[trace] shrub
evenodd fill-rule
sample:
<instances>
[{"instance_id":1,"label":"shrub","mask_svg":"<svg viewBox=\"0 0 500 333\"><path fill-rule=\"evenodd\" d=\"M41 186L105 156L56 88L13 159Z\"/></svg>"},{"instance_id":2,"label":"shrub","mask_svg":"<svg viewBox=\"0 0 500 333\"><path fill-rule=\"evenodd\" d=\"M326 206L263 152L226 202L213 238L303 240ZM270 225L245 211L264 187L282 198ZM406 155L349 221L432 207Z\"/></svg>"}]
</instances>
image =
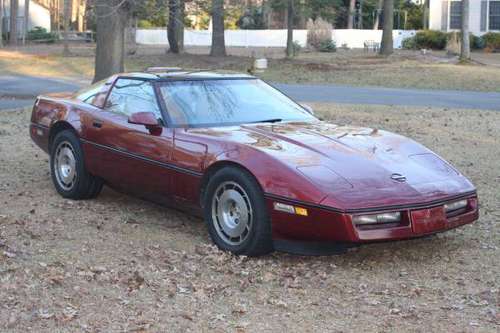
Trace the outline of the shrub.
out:
<instances>
[{"instance_id":1,"label":"shrub","mask_svg":"<svg viewBox=\"0 0 500 333\"><path fill-rule=\"evenodd\" d=\"M335 52L337 51L336 44L335 42L330 39L331 40L326 40L321 42L318 48L318 51L323 52Z\"/></svg>"},{"instance_id":2,"label":"shrub","mask_svg":"<svg viewBox=\"0 0 500 333\"><path fill-rule=\"evenodd\" d=\"M484 47L489 51L491 51L500 50L500 33L496 33L490 32L483 35L482 38L484 42Z\"/></svg>"},{"instance_id":3,"label":"shrub","mask_svg":"<svg viewBox=\"0 0 500 333\"><path fill-rule=\"evenodd\" d=\"M302 47L298 41L294 41L293 44L293 52L294 56L298 55L302 49Z\"/></svg>"},{"instance_id":4,"label":"shrub","mask_svg":"<svg viewBox=\"0 0 500 333\"><path fill-rule=\"evenodd\" d=\"M26 34L26 38L29 40L36 41L45 41L51 43L57 40L57 35L54 33L48 32L45 28L38 26L36 27L35 27Z\"/></svg>"},{"instance_id":5,"label":"shrub","mask_svg":"<svg viewBox=\"0 0 500 333\"><path fill-rule=\"evenodd\" d=\"M331 24L321 18L315 20L309 19L307 23L307 44L318 50L322 43L328 42L332 42L332 31L333 29Z\"/></svg>"},{"instance_id":6,"label":"shrub","mask_svg":"<svg viewBox=\"0 0 500 333\"><path fill-rule=\"evenodd\" d=\"M416 49L416 39L413 35L413 37L409 37L403 40L402 43L402 48L405 49Z\"/></svg>"},{"instance_id":7,"label":"shrub","mask_svg":"<svg viewBox=\"0 0 500 333\"><path fill-rule=\"evenodd\" d=\"M147 29L153 28L154 26L150 21L143 19L142 19L138 21L138 28Z\"/></svg>"},{"instance_id":8,"label":"shrub","mask_svg":"<svg viewBox=\"0 0 500 333\"><path fill-rule=\"evenodd\" d=\"M443 50L447 46L448 34L440 31L428 30L424 30L416 33L417 34L413 37L408 38L403 41L403 48L428 49Z\"/></svg>"},{"instance_id":9,"label":"shrub","mask_svg":"<svg viewBox=\"0 0 500 333\"><path fill-rule=\"evenodd\" d=\"M456 55L460 53L461 47L461 33L455 32L453 32L449 35L446 46L446 50L448 54Z\"/></svg>"},{"instance_id":10,"label":"shrub","mask_svg":"<svg viewBox=\"0 0 500 333\"><path fill-rule=\"evenodd\" d=\"M472 34L470 34L470 43L471 49L479 50L485 48L485 43L483 38L479 36L476 36Z\"/></svg>"}]
</instances>

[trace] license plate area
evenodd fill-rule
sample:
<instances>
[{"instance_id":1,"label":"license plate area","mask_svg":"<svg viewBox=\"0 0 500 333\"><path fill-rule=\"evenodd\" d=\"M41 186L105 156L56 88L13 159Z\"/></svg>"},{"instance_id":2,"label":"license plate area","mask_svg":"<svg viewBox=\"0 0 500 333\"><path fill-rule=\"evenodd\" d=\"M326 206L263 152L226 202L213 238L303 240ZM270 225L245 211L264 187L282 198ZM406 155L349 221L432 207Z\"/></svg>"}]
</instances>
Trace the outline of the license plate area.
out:
<instances>
[{"instance_id":1,"label":"license plate area","mask_svg":"<svg viewBox=\"0 0 500 333\"><path fill-rule=\"evenodd\" d=\"M411 217L412 229L414 233L418 234L422 234L429 233L441 230L446 228L446 224L447 220L444 209L443 206L425 209L411 211Z\"/></svg>"}]
</instances>

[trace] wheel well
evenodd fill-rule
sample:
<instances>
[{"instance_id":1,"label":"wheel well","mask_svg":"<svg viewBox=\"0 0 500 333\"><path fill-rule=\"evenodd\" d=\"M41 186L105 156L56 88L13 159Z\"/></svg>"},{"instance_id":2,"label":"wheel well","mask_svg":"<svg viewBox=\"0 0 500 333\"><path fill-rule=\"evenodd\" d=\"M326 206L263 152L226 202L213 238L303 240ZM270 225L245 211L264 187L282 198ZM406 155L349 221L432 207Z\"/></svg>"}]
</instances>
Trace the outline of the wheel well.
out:
<instances>
[{"instance_id":1,"label":"wheel well","mask_svg":"<svg viewBox=\"0 0 500 333\"><path fill-rule=\"evenodd\" d=\"M48 147L49 145L49 150L56 135L60 132L64 130L70 130L74 132L76 135L76 130L67 122L63 121L59 121L52 125L50 129L49 136Z\"/></svg>"},{"instance_id":2,"label":"wheel well","mask_svg":"<svg viewBox=\"0 0 500 333\"><path fill-rule=\"evenodd\" d=\"M200 189L200 204L203 208L203 201L205 193L206 188L211 177L217 172L223 168L228 167L234 167L243 170L249 174L256 179L257 184L261 185L260 184L253 174L245 167L235 162L229 161L219 161L221 162L216 162L209 166L203 175L201 182Z\"/></svg>"}]
</instances>

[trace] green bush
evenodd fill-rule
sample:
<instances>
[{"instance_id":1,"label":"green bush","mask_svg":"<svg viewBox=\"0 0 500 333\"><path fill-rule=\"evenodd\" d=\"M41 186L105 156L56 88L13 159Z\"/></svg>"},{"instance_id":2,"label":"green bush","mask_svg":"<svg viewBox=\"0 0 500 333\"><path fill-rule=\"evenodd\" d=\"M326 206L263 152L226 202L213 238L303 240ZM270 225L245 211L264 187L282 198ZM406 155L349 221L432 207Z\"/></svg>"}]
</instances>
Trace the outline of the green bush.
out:
<instances>
[{"instance_id":1,"label":"green bush","mask_svg":"<svg viewBox=\"0 0 500 333\"><path fill-rule=\"evenodd\" d=\"M318 51L321 52L335 52L337 51L336 44L335 42L330 39L331 40L327 40L321 41L318 47Z\"/></svg>"},{"instance_id":2,"label":"green bush","mask_svg":"<svg viewBox=\"0 0 500 333\"><path fill-rule=\"evenodd\" d=\"M430 30L424 30L416 33L416 35L412 37L408 38L403 41L403 48L426 49L430 49L441 50L445 49L448 38L448 34L440 31Z\"/></svg>"},{"instance_id":3,"label":"green bush","mask_svg":"<svg viewBox=\"0 0 500 333\"><path fill-rule=\"evenodd\" d=\"M26 37L28 40L37 41L45 41L51 43L55 42L57 39L57 35L54 33L48 32L45 28L38 26L36 27L35 27L27 33Z\"/></svg>"},{"instance_id":4,"label":"green bush","mask_svg":"<svg viewBox=\"0 0 500 333\"><path fill-rule=\"evenodd\" d=\"M470 34L470 43L471 49L479 50L484 49L485 45L484 39L482 37L473 35L474 34Z\"/></svg>"},{"instance_id":5,"label":"green bush","mask_svg":"<svg viewBox=\"0 0 500 333\"><path fill-rule=\"evenodd\" d=\"M153 28L154 26L150 21L143 19L142 19L138 21L138 28L147 29Z\"/></svg>"},{"instance_id":6,"label":"green bush","mask_svg":"<svg viewBox=\"0 0 500 333\"><path fill-rule=\"evenodd\" d=\"M405 49L416 49L416 39L414 36L412 37L407 38L402 41L402 48Z\"/></svg>"},{"instance_id":7,"label":"green bush","mask_svg":"<svg viewBox=\"0 0 500 333\"><path fill-rule=\"evenodd\" d=\"M500 50L500 33L499 33L490 32L483 35L482 38L484 42L484 47L490 51Z\"/></svg>"}]
</instances>

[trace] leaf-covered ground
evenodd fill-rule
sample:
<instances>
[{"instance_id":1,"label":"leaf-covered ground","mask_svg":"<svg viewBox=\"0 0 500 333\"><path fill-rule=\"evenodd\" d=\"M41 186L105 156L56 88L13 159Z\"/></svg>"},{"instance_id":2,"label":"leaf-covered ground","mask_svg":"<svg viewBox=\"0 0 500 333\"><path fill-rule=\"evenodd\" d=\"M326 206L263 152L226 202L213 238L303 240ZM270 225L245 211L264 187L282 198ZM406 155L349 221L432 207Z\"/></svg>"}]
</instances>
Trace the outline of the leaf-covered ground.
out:
<instances>
[{"instance_id":1,"label":"leaf-covered ground","mask_svg":"<svg viewBox=\"0 0 500 333\"><path fill-rule=\"evenodd\" d=\"M0 112L0 330L12 332L147 332L208 331L265 332L295 331L362 332L366 331L393 332L497 332L500 322L500 248L500 113L483 111L354 106L314 105L319 114L335 122L364 125L391 130L419 140L452 162L476 184L481 199L481 218L477 223L453 231L422 239L364 246L341 256L319 257L303 257L277 253L259 258L234 257L211 246L203 221L180 212L145 202L107 189L95 200L76 202L66 200L57 195L50 181L47 156L31 143L28 133L29 110Z\"/></svg>"}]
</instances>

